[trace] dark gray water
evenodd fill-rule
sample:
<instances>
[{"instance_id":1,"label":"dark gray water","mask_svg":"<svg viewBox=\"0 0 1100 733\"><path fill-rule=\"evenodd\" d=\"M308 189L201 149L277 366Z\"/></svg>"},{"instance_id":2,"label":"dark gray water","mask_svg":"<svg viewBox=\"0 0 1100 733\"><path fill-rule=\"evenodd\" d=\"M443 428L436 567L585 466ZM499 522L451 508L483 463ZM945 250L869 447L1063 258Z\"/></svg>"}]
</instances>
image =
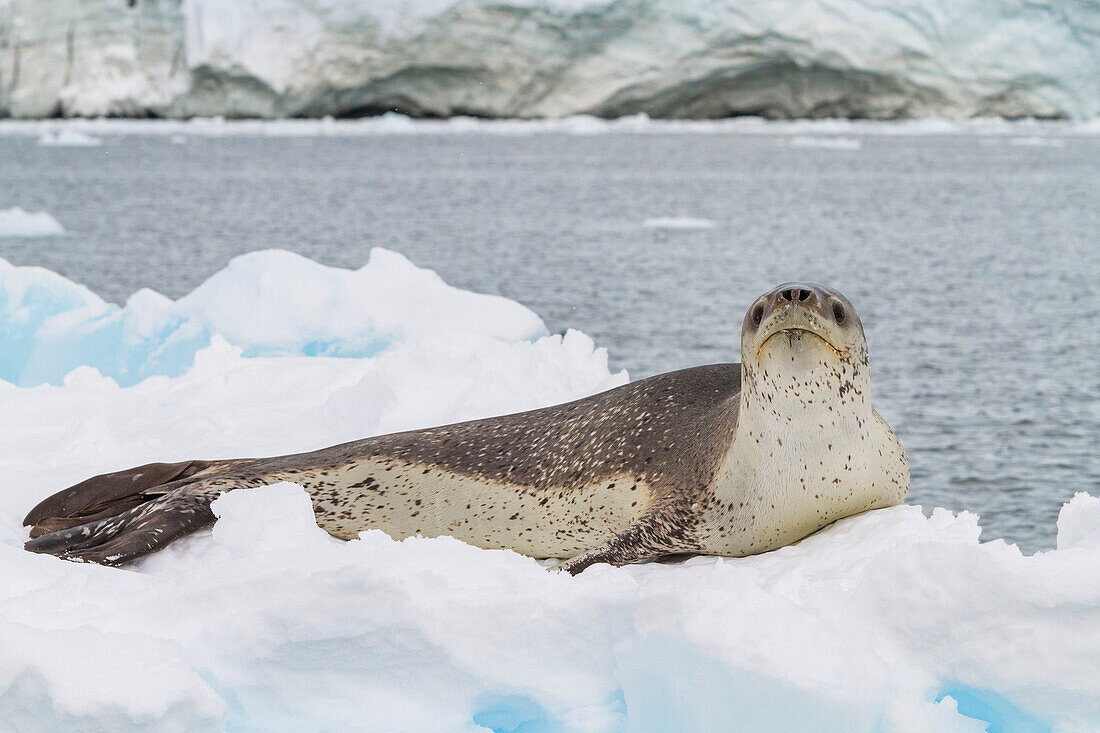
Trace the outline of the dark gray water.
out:
<instances>
[{"instance_id":1,"label":"dark gray water","mask_svg":"<svg viewBox=\"0 0 1100 733\"><path fill-rule=\"evenodd\" d=\"M61 239L0 240L0 255L13 263L47 266L118 302L143 285L179 297L242 251L284 247L325 263L358 268L373 245L395 249L461 287L518 299L539 313L552 331L578 327L609 348L613 363L637 377L705 362L738 360L739 324L751 299L780 281L811 278L845 291L860 312L871 344L875 404L900 436L911 458L913 502L981 513L987 537L1004 537L1028 551L1052 547L1057 510L1075 491L1100 489L1100 138L1066 136L1041 146L996 135L864 136L859 150L796 148L790 136L733 134L547 135L415 135L279 139L256 137L191 138L187 145L172 145L166 137L109 137L101 148L39 148L33 138L0 137L0 208L46 209L71 232ZM667 215L711 219L714 228L689 231L646 228L644 220Z\"/></svg>"}]
</instances>

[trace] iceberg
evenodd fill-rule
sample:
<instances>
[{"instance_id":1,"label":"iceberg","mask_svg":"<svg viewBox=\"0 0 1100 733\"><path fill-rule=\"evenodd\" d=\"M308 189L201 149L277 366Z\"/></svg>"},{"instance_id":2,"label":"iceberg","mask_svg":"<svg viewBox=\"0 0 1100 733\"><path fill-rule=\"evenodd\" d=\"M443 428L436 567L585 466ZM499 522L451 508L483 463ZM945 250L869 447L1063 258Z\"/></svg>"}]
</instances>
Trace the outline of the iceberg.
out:
<instances>
[{"instance_id":1,"label":"iceberg","mask_svg":"<svg viewBox=\"0 0 1100 733\"><path fill-rule=\"evenodd\" d=\"M608 370L607 353L581 332L546 335L537 316L513 301L460 291L394 253L376 249L361 270L330 268L282 251L245 255L178 302L146 291L119 309L57 274L36 268L2 267L4 369L46 344L71 369L52 384L0 382L0 445L0 719L15 730L169 730L584 731L595 733L630 731L1092 731L1100 726L1100 501L1082 492L1062 507L1057 524L1057 549L1028 556L1001 540L982 542L978 516L906 505L848 518L793 546L750 558L696 558L615 568L600 565L572 578L512 552L480 550L449 538L394 540L375 530L345 544L317 528L306 491L290 482L225 494L214 503L217 524L125 569L76 564L23 551L22 514L43 497L92 474L152 461L291 453L376 434L540 407L619 386L628 376ZM123 386L109 350L121 349L153 375Z\"/></svg>"},{"instance_id":2,"label":"iceberg","mask_svg":"<svg viewBox=\"0 0 1100 733\"><path fill-rule=\"evenodd\" d=\"M1087 120L1100 116L1100 7L1088 0L986 3L975 0L911 0L883 4L862 0L790 2L716 0L521 0L504 4L487 0L299 0L193 0L126 3L98 0L76 4L63 0L10 0L0 5L0 117L98 116L357 117L396 111L416 117L558 117L581 114L614 117L643 113L655 118L713 118L748 115L782 118L1036 117Z\"/></svg>"}]
</instances>

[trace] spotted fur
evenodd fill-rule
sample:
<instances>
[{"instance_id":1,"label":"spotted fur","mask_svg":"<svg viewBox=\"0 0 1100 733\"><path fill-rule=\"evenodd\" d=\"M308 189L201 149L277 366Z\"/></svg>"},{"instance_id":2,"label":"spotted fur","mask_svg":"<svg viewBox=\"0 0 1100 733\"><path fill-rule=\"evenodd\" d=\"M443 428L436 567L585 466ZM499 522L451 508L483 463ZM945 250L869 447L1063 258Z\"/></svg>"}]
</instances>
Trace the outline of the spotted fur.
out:
<instances>
[{"instance_id":1,"label":"spotted fur","mask_svg":"<svg viewBox=\"0 0 1100 733\"><path fill-rule=\"evenodd\" d=\"M483 548L514 550L534 557L571 559L564 568L575 573L596 562L622 563L679 552L745 556L795 541L841 517L901 501L908 486L908 468L899 442L870 406L866 346L858 317L841 295L812 285L813 301L784 299L791 286L782 286L766 296L759 322L751 308L742 333L742 363L703 366L656 376L584 399L529 412L364 439L309 453L260 459L155 465L96 477L47 499L26 517L33 527L29 550L107 564L127 563L215 520L208 506L221 492L287 480L299 483L311 494L318 524L334 536L349 540L365 529L380 529L395 537L449 535ZM840 302L851 314L845 323L830 304Z\"/></svg>"}]
</instances>

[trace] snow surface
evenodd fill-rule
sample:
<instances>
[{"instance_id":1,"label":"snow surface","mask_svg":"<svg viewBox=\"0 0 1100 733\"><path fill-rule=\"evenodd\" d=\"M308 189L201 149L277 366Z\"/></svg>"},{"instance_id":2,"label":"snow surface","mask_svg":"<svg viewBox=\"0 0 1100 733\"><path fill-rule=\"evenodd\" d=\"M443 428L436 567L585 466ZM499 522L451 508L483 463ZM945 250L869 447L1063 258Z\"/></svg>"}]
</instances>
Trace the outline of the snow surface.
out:
<instances>
[{"instance_id":1,"label":"snow surface","mask_svg":"<svg viewBox=\"0 0 1100 733\"><path fill-rule=\"evenodd\" d=\"M610 117L646 112L660 118L710 118L762 113L772 117L915 117L1028 116L1094 119L1100 116L1100 6L1092 0L1034 0L993 4L979 0L907 0L885 3L868 0L638 0L628 3L594 0L242 0L122 3L103 0L6 0L0 3L0 80L0 116L31 117L120 115L141 116L358 116L396 109L415 116L556 117L584 113Z\"/></svg>"},{"instance_id":2,"label":"snow surface","mask_svg":"<svg viewBox=\"0 0 1100 733\"><path fill-rule=\"evenodd\" d=\"M57 236L65 233L64 227L52 216L46 212L28 212L19 207L13 207L6 209L0 209L0 238L27 238Z\"/></svg>"},{"instance_id":3,"label":"snow surface","mask_svg":"<svg viewBox=\"0 0 1100 733\"><path fill-rule=\"evenodd\" d=\"M0 720L17 731L89 730L660 731L982 731L1054 730L1090 731L1100 726L1100 502L1082 493L1061 509L1057 550L1028 556L1002 541L980 543L977 516L903 506L850 518L792 547L746 559L703 558L616 568L597 566L572 579L508 551L483 551L447 538L394 541L375 530L344 544L317 528L307 495L293 483L228 493L215 503L218 524L126 570L75 564L23 551L22 515L43 496L95 473L157 460L275 454L311 449L372 434L532 408L624 384L627 375L608 372L606 352L578 332L532 338L538 319L516 303L457 291L393 253L375 251L363 271L332 270L284 253L263 253L241 259L176 304L148 295L130 301L128 333L152 339L165 310L192 318L211 333L189 368L122 387L90 365L76 366L59 384L22 387L0 380L0 650ZM55 273L5 266L2 292L37 293L27 310L29 340L53 336L57 355L77 364L76 324L124 318ZM388 343L372 355L332 358L302 354L312 342L373 344L363 318L378 318ZM287 355L244 357L252 344L274 344ZM61 315L52 325L39 318L44 311Z\"/></svg>"}]
</instances>

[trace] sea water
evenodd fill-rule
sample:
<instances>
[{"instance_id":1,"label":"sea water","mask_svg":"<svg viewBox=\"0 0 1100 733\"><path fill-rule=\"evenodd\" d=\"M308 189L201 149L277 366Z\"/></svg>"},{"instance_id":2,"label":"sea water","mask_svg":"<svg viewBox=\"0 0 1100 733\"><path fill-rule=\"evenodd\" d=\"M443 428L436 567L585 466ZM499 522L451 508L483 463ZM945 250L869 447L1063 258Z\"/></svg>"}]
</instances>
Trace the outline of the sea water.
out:
<instances>
[{"instance_id":1,"label":"sea water","mask_svg":"<svg viewBox=\"0 0 1100 733\"><path fill-rule=\"evenodd\" d=\"M533 309L553 332L577 327L608 348L613 368L627 368L632 379L701 363L738 360L740 322L753 298L783 280L825 281L848 295L861 316L871 347L874 404L904 441L912 466L911 502L978 512L987 536L1003 537L1029 551L1053 547L1057 508L1077 491L1100 490L1100 185L1100 136L1061 127L946 129L879 126L803 127L703 128L614 131L594 125L497 130L470 124L441 130L412 124L381 134L268 134L272 125L230 135L177 124L170 136L121 125L95 137L103 145L44 145L35 134L0 135L0 207L49 212L68 233L51 238L0 238L0 256L15 264L48 267L119 303L144 286L176 299L192 290L238 253L280 247L330 265L360 268L374 245L400 252L458 287L515 299Z\"/></svg>"}]
</instances>

